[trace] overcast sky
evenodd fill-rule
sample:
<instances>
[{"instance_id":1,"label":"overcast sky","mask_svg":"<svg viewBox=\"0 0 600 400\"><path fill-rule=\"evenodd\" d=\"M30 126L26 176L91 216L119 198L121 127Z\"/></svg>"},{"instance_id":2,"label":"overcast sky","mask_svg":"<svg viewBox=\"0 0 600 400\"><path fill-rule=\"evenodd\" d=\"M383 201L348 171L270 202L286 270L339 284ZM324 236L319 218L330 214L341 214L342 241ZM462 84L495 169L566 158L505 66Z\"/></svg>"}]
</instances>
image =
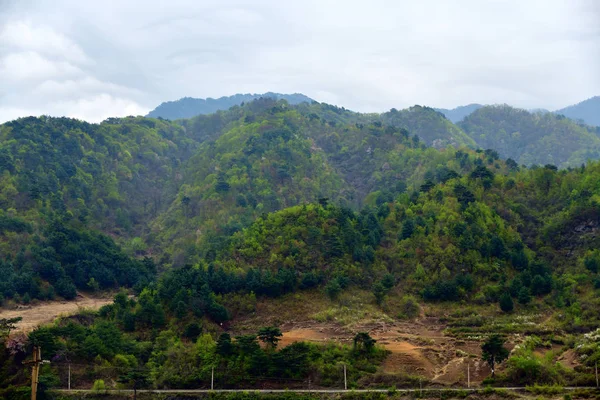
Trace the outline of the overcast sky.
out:
<instances>
[{"instance_id":1,"label":"overcast sky","mask_svg":"<svg viewBox=\"0 0 600 400\"><path fill-rule=\"evenodd\" d=\"M0 122L28 115L64 115L98 122L110 116L145 114L162 102L183 97L218 97L237 93L300 92L318 100L360 111L382 111L419 104L447 108L470 103L508 103L519 107L556 109L600 94L600 1L592 0L415 0L411 1L391 0L310 0L294 1L176 0L162 1L140 0L0 0Z\"/></svg>"}]
</instances>

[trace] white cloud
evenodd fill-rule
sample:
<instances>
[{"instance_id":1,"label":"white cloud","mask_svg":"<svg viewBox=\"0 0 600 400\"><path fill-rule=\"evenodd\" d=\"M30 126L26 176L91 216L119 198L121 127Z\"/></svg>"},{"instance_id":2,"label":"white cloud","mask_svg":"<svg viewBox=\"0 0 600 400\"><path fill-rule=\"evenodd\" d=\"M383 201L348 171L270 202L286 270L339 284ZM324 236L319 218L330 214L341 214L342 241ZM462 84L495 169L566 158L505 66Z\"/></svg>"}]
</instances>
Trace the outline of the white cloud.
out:
<instances>
[{"instance_id":1,"label":"white cloud","mask_svg":"<svg viewBox=\"0 0 600 400\"><path fill-rule=\"evenodd\" d=\"M33 23L24 21L15 21L7 23L0 32L0 42L4 47L35 51L37 53L55 56L77 63L89 63L90 61L82 50L66 36L47 26L41 25L34 25Z\"/></svg>"},{"instance_id":2,"label":"white cloud","mask_svg":"<svg viewBox=\"0 0 600 400\"><path fill-rule=\"evenodd\" d=\"M92 122L99 122L107 118L116 116L143 115L149 112L150 110L141 106L135 102L129 99L114 97L108 94L100 94L95 96L86 98L80 98L75 100L60 102L55 105L56 110L68 110L65 116L86 120Z\"/></svg>"},{"instance_id":3,"label":"white cloud","mask_svg":"<svg viewBox=\"0 0 600 400\"><path fill-rule=\"evenodd\" d=\"M6 81L14 83L24 82L25 83L31 83L31 81L43 80L60 77L66 78L83 75L83 71L76 66L64 61L52 61L35 52L28 51L26 52L11 53L0 59L0 81Z\"/></svg>"},{"instance_id":4,"label":"white cloud","mask_svg":"<svg viewBox=\"0 0 600 400\"><path fill-rule=\"evenodd\" d=\"M498 2L474 0L366 1L307 0L302 2L221 0L119 1L32 0L12 3L13 7L2 12L0 27L0 119L20 113L70 115L89 120L144 112L164 101L186 96L215 97L241 92L298 92L359 111L379 111L419 104L447 107L470 103L507 103L522 107L557 109L600 93L600 7L596 0L509 0Z\"/></svg>"}]
</instances>

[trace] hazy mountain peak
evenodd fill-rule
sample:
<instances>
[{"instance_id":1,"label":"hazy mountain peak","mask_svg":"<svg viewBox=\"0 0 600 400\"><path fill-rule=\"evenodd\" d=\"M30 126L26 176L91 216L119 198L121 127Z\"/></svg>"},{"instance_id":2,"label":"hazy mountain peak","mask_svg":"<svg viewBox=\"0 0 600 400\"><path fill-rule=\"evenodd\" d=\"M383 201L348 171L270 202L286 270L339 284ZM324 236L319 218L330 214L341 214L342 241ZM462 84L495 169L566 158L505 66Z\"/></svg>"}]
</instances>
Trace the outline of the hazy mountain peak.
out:
<instances>
[{"instance_id":1,"label":"hazy mountain peak","mask_svg":"<svg viewBox=\"0 0 600 400\"><path fill-rule=\"evenodd\" d=\"M580 120L589 125L600 126L600 96L595 96L579 103L555 111L556 114L560 114L575 120Z\"/></svg>"},{"instance_id":2,"label":"hazy mountain peak","mask_svg":"<svg viewBox=\"0 0 600 400\"><path fill-rule=\"evenodd\" d=\"M171 120L189 118L199 115L206 114L210 114L222 110L226 110L233 106L259 98L264 97L274 98L278 100L284 99L291 104L298 104L304 102L312 103L312 99L300 93L286 94L268 92L261 94L237 94L230 96L225 96L215 99L209 97L205 99L188 97L184 97L175 101L164 102L150 112L147 116L157 118L159 117Z\"/></svg>"},{"instance_id":3,"label":"hazy mountain peak","mask_svg":"<svg viewBox=\"0 0 600 400\"><path fill-rule=\"evenodd\" d=\"M484 105L474 103L463 106L459 106L455 108L451 109L436 108L436 110L440 112L446 116L451 122L455 123L463 119L470 114L483 106Z\"/></svg>"}]
</instances>

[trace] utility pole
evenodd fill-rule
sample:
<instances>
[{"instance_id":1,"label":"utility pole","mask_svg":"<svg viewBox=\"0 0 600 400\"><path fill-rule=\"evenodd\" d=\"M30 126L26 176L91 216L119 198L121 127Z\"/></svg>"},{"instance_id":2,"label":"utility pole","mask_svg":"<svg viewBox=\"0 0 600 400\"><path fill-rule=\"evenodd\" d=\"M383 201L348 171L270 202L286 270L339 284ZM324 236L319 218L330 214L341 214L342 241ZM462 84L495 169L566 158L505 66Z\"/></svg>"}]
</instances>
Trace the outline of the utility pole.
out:
<instances>
[{"instance_id":1,"label":"utility pole","mask_svg":"<svg viewBox=\"0 0 600 400\"><path fill-rule=\"evenodd\" d=\"M32 365L32 373L31 378L32 376L31 389L31 400L37 400L37 389L39 381L39 374L40 364L45 364L50 362L46 360L42 360L41 355L41 347L37 346L33 346L33 357L32 361L27 361L22 364L28 365Z\"/></svg>"},{"instance_id":2,"label":"utility pole","mask_svg":"<svg viewBox=\"0 0 600 400\"><path fill-rule=\"evenodd\" d=\"M214 367L213 365L211 372L211 390L214 390Z\"/></svg>"},{"instance_id":3,"label":"utility pole","mask_svg":"<svg viewBox=\"0 0 600 400\"><path fill-rule=\"evenodd\" d=\"M69 362L68 367L68 390L71 390L71 366Z\"/></svg>"},{"instance_id":4,"label":"utility pole","mask_svg":"<svg viewBox=\"0 0 600 400\"><path fill-rule=\"evenodd\" d=\"M346 369L346 365L344 362L344 390L347 390L347 376Z\"/></svg>"},{"instance_id":5,"label":"utility pole","mask_svg":"<svg viewBox=\"0 0 600 400\"><path fill-rule=\"evenodd\" d=\"M467 370L468 374L467 373L468 377L467 375L468 378L468 388L470 388L470 360L468 363L468 372Z\"/></svg>"}]
</instances>

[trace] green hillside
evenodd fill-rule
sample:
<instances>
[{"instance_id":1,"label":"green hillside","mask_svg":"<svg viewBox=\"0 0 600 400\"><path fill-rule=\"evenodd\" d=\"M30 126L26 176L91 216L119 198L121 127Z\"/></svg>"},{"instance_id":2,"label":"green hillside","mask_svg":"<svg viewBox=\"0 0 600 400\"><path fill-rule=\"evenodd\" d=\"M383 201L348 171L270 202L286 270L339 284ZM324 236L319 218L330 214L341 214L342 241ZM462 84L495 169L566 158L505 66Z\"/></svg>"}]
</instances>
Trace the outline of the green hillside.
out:
<instances>
[{"instance_id":1,"label":"green hillside","mask_svg":"<svg viewBox=\"0 0 600 400\"><path fill-rule=\"evenodd\" d=\"M525 110L516 109L506 105L500 106L485 106L475 111L458 124L469 136L473 138L479 147L493 149L499 152L502 157L514 159L518 164L530 165L535 164L541 165L552 164L561 168L576 167L590 159L594 160L600 158L600 140L597 130L580 124L563 116L550 113L531 113Z\"/></svg>"},{"instance_id":2,"label":"green hillside","mask_svg":"<svg viewBox=\"0 0 600 400\"><path fill-rule=\"evenodd\" d=\"M458 127L449 120L440 112L428 107L416 106L411 107L411 108L399 111L394 109L381 115L382 122L394 126L406 129L414 134L418 135L428 146L432 146L436 148L442 148L451 145L455 147L465 146L474 147L475 142Z\"/></svg>"},{"instance_id":3,"label":"green hillside","mask_svg":"<svg viewBox=\"0 0 600 400\"><path fill-rule=\"evenodd\" d=\"M8 344L1 357L0 387L24 384L23 370L16 369L33 343L43 346L45 357L55 360L43 373L49 383L61 379L61 361L80 365L74 373L79 383L98 378L129 385L142 374L145 386L171 388L205 386L213 367L226 387L259 387L260 378L271 383L312 380L316 386L333 387L339 384L339 365L346 364L354 387L390 387L392 382L435 384L434 375L420 375L423 369L389 375L390 340L377 344L367 331L376 333L385 325L437 320L429 329L458 347L450 349L410 332L414 344L433 346L441 359L450 353L464 362L466 356L482 361L481 344L496 332L508 335L518 345L493 384L589 385L591 362L600 356L592 336L580 336L599 328L600 240L600 163L560 170L553 166L522 168L513 159L501 160L501 150L470 150L469 146L436 148L427 144L442 131L462 132L432 109L364 115L322 104L291 105L268 98L176 123L146 118L111 119L97 125L64 118L24 118L0 126L1 197L2 301L10 306L50 299L73 299L77 294L125 288L99 311L61 318L50 326L36 328L22 343L2 336L8 321L0 320L0 339ZM591 132L561 117L534 115L504 107L484 107L465 120L513 128L507 121L530 121L532 129L550 126L556 134L574 129L587 141ZM277 347L279 325L321 323L324 328L341 331L352 345L316 341ZM435 135L423 140L402 124L434 128ZM574 361L558 365L559 354L568 354ZM459 343L470 343L469 356Z\"/></svg>"}]
</instances>

